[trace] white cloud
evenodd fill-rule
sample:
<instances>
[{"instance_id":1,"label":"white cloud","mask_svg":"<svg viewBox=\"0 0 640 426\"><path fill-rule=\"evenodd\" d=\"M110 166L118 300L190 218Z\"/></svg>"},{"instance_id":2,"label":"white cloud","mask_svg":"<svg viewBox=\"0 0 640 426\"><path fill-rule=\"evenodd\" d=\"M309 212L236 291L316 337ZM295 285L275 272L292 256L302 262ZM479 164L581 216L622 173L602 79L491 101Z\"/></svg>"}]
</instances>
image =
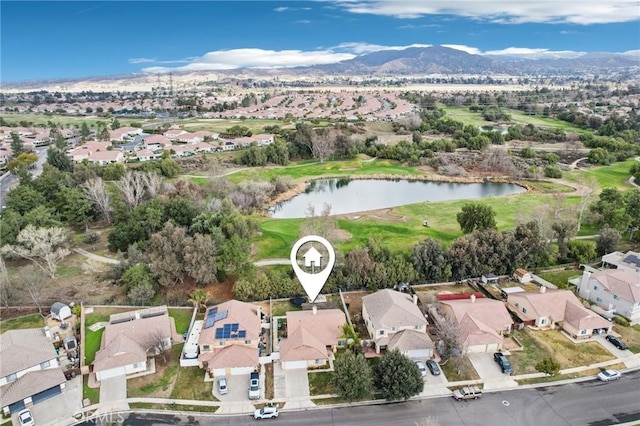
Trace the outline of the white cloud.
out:
<instances>
[{"instance_id":1,"label":"white cloud","mask_svg":"<svg viewBox=\"0 0 640 426\"><path fill-rule=\"evenodd\" d=\"M285 6L281 7L278 7L274 9L274 11L279 12L284 12L290 10L290 8L288 7L284 7Z\"/></svg>"},{"instance_id":2,"label":"white cloud","mask_svg":"<svg viewBox=\"0 0 640 426\"><path fill-rule=\"evenodd\" d=\"M295 22L295 23L300 24L310 24L313 22L310 20L298 20L296 21Z\"/></svg>"},{"instance_id":3,"label":"white cloud","mask_svg":"<svg viewBox=\"0 0 640 426\"><path fill-rule=\"evenodd\" d=\"M483 53L477 48L464 45L450 44L443 44L442 47L447 47L453 49L460 50L470 54L479 55Z\"/></svg>"},{"instance_id":4,"label":"white cloud","mask_svg":"<svg viewBox=\"0 0 640 426\"><path fill-rule=\"evenodd\" d=\"M640 2L636 0L582 0L578 1L560 0L403 0L376 0L342 1L338 0L338 4L349 12L360 14L369 14L389 16L406 19L418 18L429 15L453 15L485 20L501 23L558 23L591 24L635 21L639 19Z\"/></svg>"},{"instance_id":5,"label":"white cloud","mask_svg":"<svg viewBox=\"0 0 640 426\"><path fill-rule=\"evenodd\" d=\"M379 51L384 50L403 50L408 48L417 47L429 47L432 45L426 44L414 44L402 46L386 46L382 45L372 44L361 42L344 42L331 49L334 50L346 51L351 52L357 55Z\"/></svg>"},{"instance_id":6,"label":"white cloud","mask_svg":"<svg viewBox=\"0 0 640 426\"><path fill-rule=\"evenodd\" d=\"M152 58L131 58L127 61L131 64L150 63L156 62L156 59Z\"/></svg>"},{"instance_id":7,"label":"white cloud","mask_svg":"<svg viewBox=\"0 0 640 426\"><path fill-rule=\"evenodd\" d=\"M143 72L194 71L215 70L245 68L267 68L304 66L333 63L354 58L355 54L343 52L334 52L328 49L311 51L291 50L282 50L278 51L253 48L246 48L209 52L185 65L173 68L165 67L152 67L144 68Z\"/></svg>"},{"instance_id":8,"label":"white cloud","mask_svg":"<svg viewBox=\"0 0 640 426\"><path fill-rule=\"evenodd\" d=\"M498 50L485 51L483 54L489 56L507 56L518 57L526 59L537 59L548 58L552 59L565 58L576 58L585 54L584 52L568 51L554 51L543 48L529 48L509 47L509 48Z\"/></svg>"}]
</instances>

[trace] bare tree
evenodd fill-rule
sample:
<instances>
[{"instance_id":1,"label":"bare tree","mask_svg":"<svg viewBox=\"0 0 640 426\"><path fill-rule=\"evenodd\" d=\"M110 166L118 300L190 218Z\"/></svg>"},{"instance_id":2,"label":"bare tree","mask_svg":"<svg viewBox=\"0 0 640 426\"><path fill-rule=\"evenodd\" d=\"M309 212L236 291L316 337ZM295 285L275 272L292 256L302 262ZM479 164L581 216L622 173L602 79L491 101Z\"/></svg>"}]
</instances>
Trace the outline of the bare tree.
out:
<instances>
[{"instance_id":1,"label":"bare tree","mask_svg":"<svg viewBox=\"0 0 640 426\"><path fill-rule=\"evenodd\" d=\"M134 208L140 205L146 194L146 190L144 173L138 172L128 171L116 184L121 191L125 202L130 208Z\"/></svg>"},{"instance_id":2,"label":"bare tree","mask_svg":"<svg viewBox=\"0 0 640 426\"><path fill-rule=\"evenodd\" d=\"M309 145L312 153L312 156L322 162L330 156L334 151L336 137L334 132L329 129L315 130L314 132Z\"/></svg>"},{"instance_id":3,"label":"bare tree","mask_svg":"<svg viewBox=\"0 0 640 426\"><path fill-rule=\"evenodd\" d=\"M162 176L155 172L148 172L143 174L144 183L148 197L152 198L161 193L163 188L163 181Z\"/></svg>"},{"instance_id":4,"label":"bare tree","mask_svg":"<svg viewBox=\"0 0 640 426\"><path fill-rule=\"evenodd\" d=\"M463 371L464 361L466 348L462 334L456 320L451 316L442 313L436 305L432 305L429 311L434 320L438 335L441 339L441 356L446 359L446 362L451 362L460 375Z\"/></svg>"},{"instance_id":5,"label":"bare tree","mask_svg":"<svg viewBox=\"0 0 640 426\"><path fill-rule=\"evenodd\" d=\"M0 256L0 304L3 306L8 306L11 295L10 281L9 280L8 274L4 260L3 256Z\"/></svg>"},{"instance_id":6,"label":"bare tree","mask_svg":"<svg viewBox=\"0 0 640 426\"><path fill-rule=\"evenodd\" d=\"M305 235L317 235L322 237L331 242L336 242L337 238L337 224L335 218L331 214L332 205L325 203L319 215L316 214L315 206L309 204L305 210L305 214L306 218L301 227L301 234Z\"/></svg>"},{"instance_id":7,"label":"bare tree","mask_svg":"<svg viewBox=\"0 0 640 426\"><path fill-rule=\"evenodd\" d=\"M0 249L0 254L21 257L31 261L37 266L47 275L52 278L55 277L57 263L70 254L70 250L66 246L67 240L67 236L64 229L59 227L45 228L36 228L32 225L29 225L18 234L15 245L7 245Z\"/></svg>"},{"instance_id":8,"label":"bare tree","mask_svg":"<svg viewBox=\"0 0 640 426\"><path fill-rule=\"evenodd\" d=\"M44 286L48 280L45 275L33 265L30 265L24 268L21 268L16 277L16 283L18 283L18 288L26 292L36 306L41 316L44 316L42 308L43 301L42 296Z\"/></svg>"},{"instance_id":9,"label":"bare tree","mask_svg":"<svg viewBox=\"0 0 640 426\"><path fill-rule=\"evenodd\" d=\"M103 179L99 177L95 177L88 180L80 186L89 199L91 200L101 213L103 219L109 224L111 223L111 212L110 197L106 189Z\"/></svg>"},{"instance_id":10,"label":"bare tree","mask_svg":"<svg viewBox=\"0 0 640 426\"><path fill-rule=\"evenodd\" d=\"M154 330L148 334L145 342L144 347L148 355L157 356L162 356L164 362L168 361L167 360L167 353L171 346L171 345L167 343L166 338L159 330Z\"/></svg>"},{"instance_id":11,"label":"bare tree","mask_svg":"<svg viewBox=\"0 0 640 426\"><path fill-rule=\"evenodd\" d=\"M584 189L583 190L578 207L577 234L580 230L583 217L584 213L589 205L592 197L595 192L597 185L596 181L592 177L588 182L583 184Z\"/></svg>"}]
</instances>

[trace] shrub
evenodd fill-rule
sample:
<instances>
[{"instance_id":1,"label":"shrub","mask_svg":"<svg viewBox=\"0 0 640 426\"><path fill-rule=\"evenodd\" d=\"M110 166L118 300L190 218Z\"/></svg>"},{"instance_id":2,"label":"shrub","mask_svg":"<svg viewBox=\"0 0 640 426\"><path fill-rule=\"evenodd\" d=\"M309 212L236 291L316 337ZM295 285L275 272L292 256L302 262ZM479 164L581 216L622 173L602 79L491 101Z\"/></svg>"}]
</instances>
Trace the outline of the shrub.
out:
<instances>
[{"instance_id":1,"label":"shrub","mask_svg":"<svg viewBox=\"0 0 640 426\"><path fill-rule=\"evenodd\" d=\"M614 318L614 322L619 325L627 327L630 326L630 322L625 317L618 315L617 314Z\"/></svg>"},{"instance_id":2,"label":"shrub","mask_svg":"<svg viewBox=\"0 0 640 426\"><path fill-rule=\"evenodd\" d=\"M544 373L551 376L554 376L558 374L560 370L560 364L555 359L551 357L547 357L542 360L535 365L535 369L540 372Z\"/></svg>"},{"instance_id":3,"label":"shrub","mask_svg":"<svg viewBox=\"0 0 640 426\"><path fill-rule=\"evenodd\" d=\"M546 166L544 170L544 175L549 178L561 178L562 174L561 170L557 167L553 166Z\"/></svg>"}]
</instances>

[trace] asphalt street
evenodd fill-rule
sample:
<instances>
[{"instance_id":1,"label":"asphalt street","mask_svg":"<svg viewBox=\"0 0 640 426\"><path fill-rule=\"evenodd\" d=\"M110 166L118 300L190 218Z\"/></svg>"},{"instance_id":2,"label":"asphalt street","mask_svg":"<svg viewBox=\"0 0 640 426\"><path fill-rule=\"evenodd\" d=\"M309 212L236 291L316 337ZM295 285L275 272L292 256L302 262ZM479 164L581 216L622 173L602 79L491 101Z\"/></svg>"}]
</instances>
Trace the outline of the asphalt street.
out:
<instances>
[{"instance_id":1,"label":"asphalt street","mask_svg":"<svg viewBox=\"0 0 640 426\"><path fill-rule=\"evenodd\" d=\"M404 425L427 426L429 417L437 419L440 426L475 426L498 425L521 426L604 426L640 420L640 407L638 395L640 388L640 370L625 374L619 381L604 383L595 380L556 386L487 393L481 399L458 402L449 397L371 406L356 406L341 408L316 409L296 412L283 411L278 419L257 421L249 415L224 417L211 415L196 415L145 414L141 413L129 414L122 424L130 426L197 425L251 425L265 422L284 425L340 425L349 426L364 425L371 426ZM82 424L90 425L95 423L86 422Z\"/></svg>"},{"instance_id":2,"label":"asphalt street","mask_svg":"<svg viewBox=\"0 0 640 426\"><path fill-rule=\"evenodd\" d=\"M5 205L6 196L9 190L15 185L17 185L19 180L17 176L10 174L0 181L0 207ZM44 163L46 162L48 146L43 147L39 147L34 149L38 157L38 161L34 166L34 168L31 173L36 177L42 173L42 168Z\"/></svg>"}]
</instances>

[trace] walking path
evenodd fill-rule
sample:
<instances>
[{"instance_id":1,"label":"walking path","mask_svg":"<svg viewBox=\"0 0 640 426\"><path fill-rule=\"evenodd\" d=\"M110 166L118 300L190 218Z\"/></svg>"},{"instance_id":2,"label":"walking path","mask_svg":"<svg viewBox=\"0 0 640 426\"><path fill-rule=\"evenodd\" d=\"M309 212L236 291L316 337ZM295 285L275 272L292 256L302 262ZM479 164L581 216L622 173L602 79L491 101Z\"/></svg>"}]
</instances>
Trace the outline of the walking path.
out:
<instances>
[{"instance_id":1,"label":"walking path","mask_svg":"<svg viewBox=\"0 0 640 426\"><path fill-rule=\"evenodd\" d=\"M120 262L119 260L91 253L83 249L79 248L74 248L73 250L77 253L90 259L98 262L112 264L119 264Z\"/></svg>"}]
</instances>

